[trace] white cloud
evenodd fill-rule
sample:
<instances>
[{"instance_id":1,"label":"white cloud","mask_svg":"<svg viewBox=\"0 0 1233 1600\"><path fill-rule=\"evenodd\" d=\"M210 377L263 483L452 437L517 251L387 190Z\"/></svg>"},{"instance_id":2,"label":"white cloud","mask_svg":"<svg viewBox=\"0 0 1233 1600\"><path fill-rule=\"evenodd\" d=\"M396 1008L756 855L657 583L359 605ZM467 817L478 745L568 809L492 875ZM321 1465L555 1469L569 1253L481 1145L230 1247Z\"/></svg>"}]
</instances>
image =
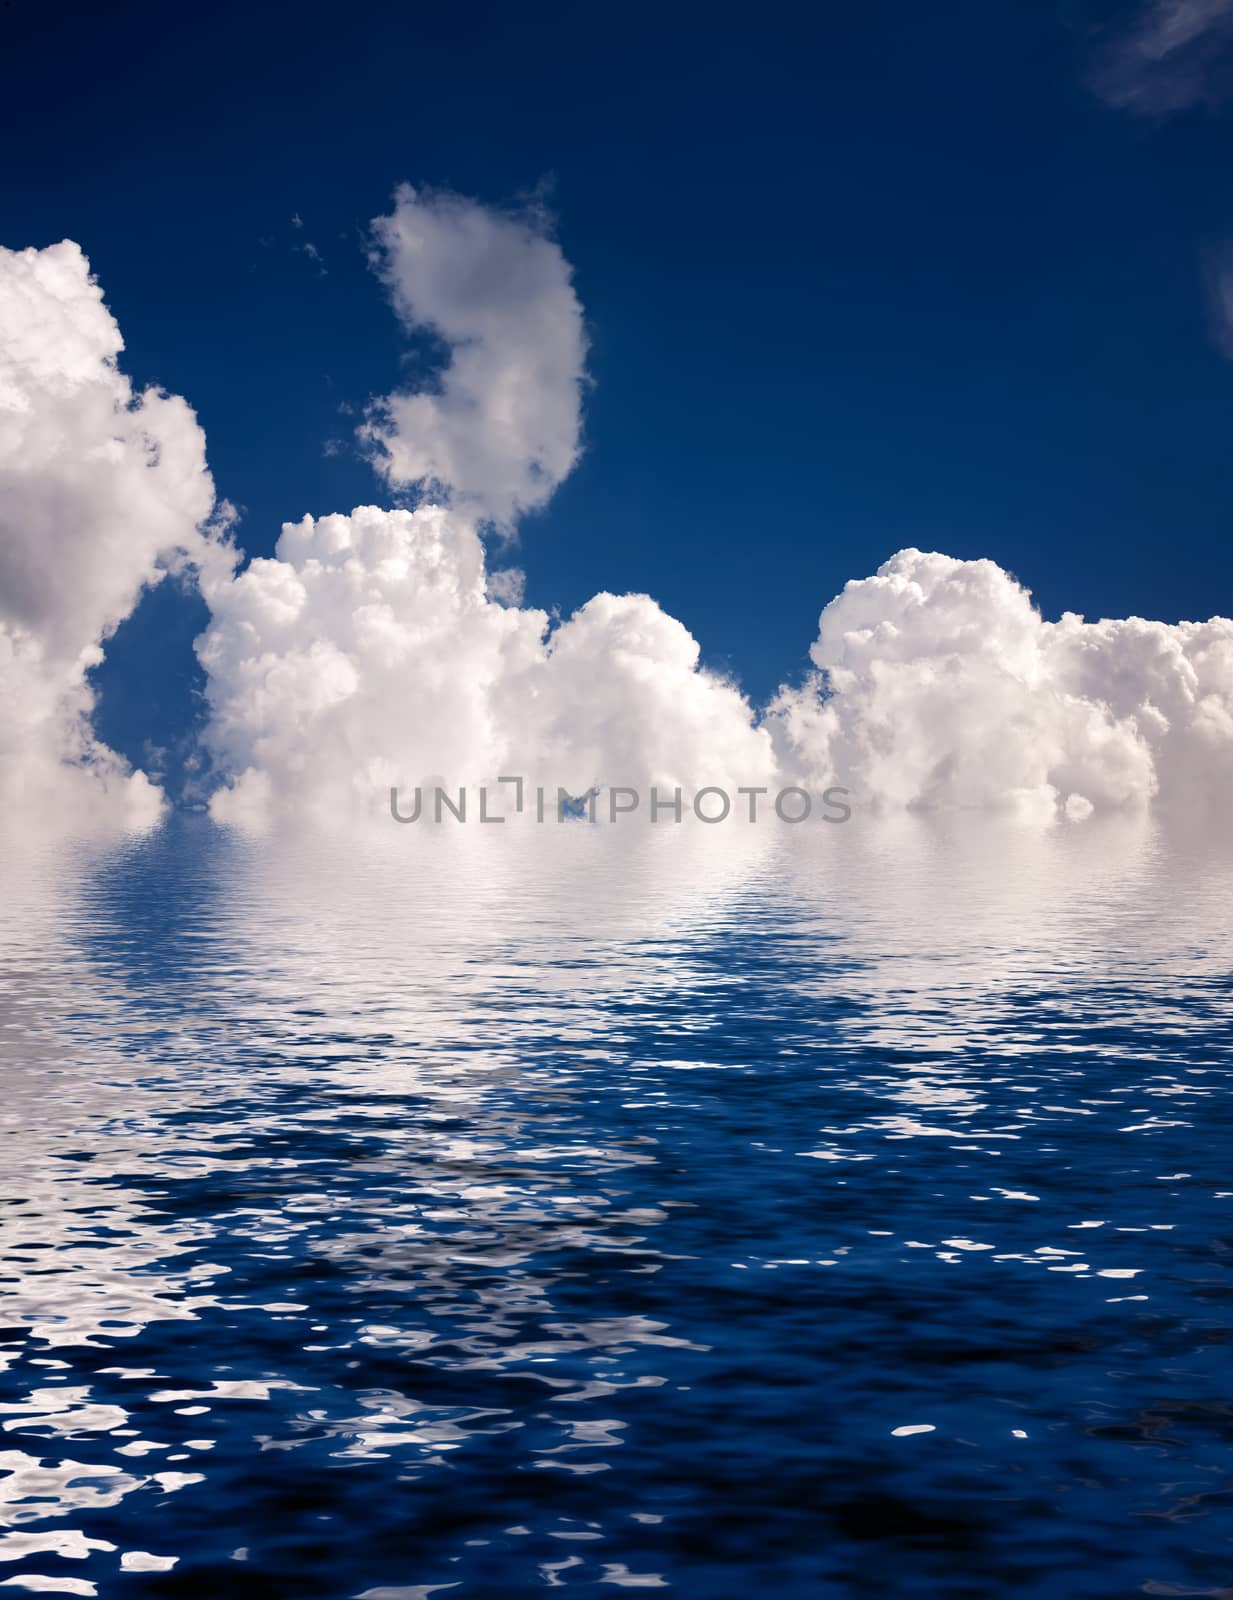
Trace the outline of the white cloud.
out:
<instances>
[{"instance_id":1,"label":"white cloud","mask_svg":"<svg viewBox=\"0 0 1233 1600\"><path fill-rule=\"evenodd\" d=\"M1222 793L1233 775L1233 620L1169 625L1137 619L1088 623L1070 613L1054 624L1043 621L1025 589L994 563L905 549L883 565L875 576L852 582L824 609L811 655L819 674L802 689L781 691L769 718L783 767L851 787L861 803L893 808L1002 808L1081 819L1097 809L1144 805L1156 796L1181 804Z\"/></svg>"},{"instance_id":2,"label":"white cloud","mask_svg":"<svg viewBox=\"0 0 1233 1600\"><path fill-rule=\"evenodd\" d=\"M735 688L699 668L697 642L647 596L598 595L555 629L544 613L499 603L489 593L482 544L473 525L448 508L425 505L414 512L367 509L284 527L276 558L208 591L215 620L198 647L208 672L214 759L239 779L214 798L219 819L258 822L276 813L341 817L382 812L389 787L480 785L512 772L548 788L627 785L668 792L680 784L687 798L705 785L803 784L816 795L838 782L862 810L979 808L1082 821L1095 811L1142 808L1158 796L1181 803L1216 796L1233 778L1233 621L1170 625L1134 619L1087 624L1073 614L1045 623L1025 590L995 564L905 550L826 606L812 653L816 673L802 688L782 690L761 725Z\"/></svg>"},{"instance_id":3,"label":"white cloud","mask_svg":"<svg viewBox=\"0 0 1233 1600\"><path fill-rule=\"evenodd\" d=\"M580 792L592 783L696 787L706 782L764 782L770 769L770 741L735 688L698 668L698 643L647 596L598 594L558 628L541 612L498 601L490 592L482 544L473 522L452 508L429 504L412 511L369 508L284 526L274 559L254 561L241 576L205 585L214 620L197 647L208 674L209 739L216 762L238 776L211 807L222 820L256 820L274 811L343 816L385 806L387 790L438 779L452 786L490 782L506 772Z\"/></svg>"},{"instance_id":4,"label":"white cloud","mask_svg":"<svg viewBox=\"0 0 1233 1600\"><path fill-rule=\"evenodd\" d=\"M514 566L495 570L489 570L487 574L487 591L490 597L506 605L521 606L525 593L526 575L522 569Z\"/></svg>"},{"instance_id":5,"label":"white cloud","mask_svg":"<svg viewBox=\"0 0 1233 1600\"><path fill-rule=\"evenodd\" d=\"M371 508L284 525L274 558L204 586L214 619L197 647L208 674L209 741L216 764L234 777L211 807L219 818L256 818L275 810L344 815L386 804L387 790L439 778L452 786L490 782L505 772L579 793L594 783L693 788L708 783L762 783L771 769L770 740L737 690L699 667L699 647L686 629L645 596L599 594L558 627L542 611L522 609L523 574L515 567L489 572L479 529L491 520L510 531L517 516L544 503L577 459L586 340L568 265L536 213L507 214L459 197L399 189L392 214L375 223L376 263L405 326L429 328L447 343L451 356L436 392L393 395L372 411L360 434L378 449L376 463L392 483L423 483L425 498L415 511Z\"/></svg>"},{"instance_id":6,"label":"white cloud","mask_svg":"<svg viewBox=\"0 0 1233 1600\"><path fill-rule=\"evenodd\" d=\"M449 362L433 388L395 392L374 403L360 432L380 471L394 487L425 483L450 490L453 504L508 529L520 515L544 505L578 459L586 343L582 315L566 260L538 211L502 212L452 194L419 191L404 185L396 193L393 211L373 224L374 264L406 329L431 331L449 347Z\"/></svg>"},{"instance_id":7,"label":"white cloud","mask_svg":"<svg viewBox=\"0 0 1233 1600\"><path fill-rule=\"evenodd\" d=\"M386 466L394 480L443 480L454 491L447 505L426 498L414 512L371 507L285 526L274 557L205 584L214 619L198 648L207 672L212 755L233 781L212 802L215 816L237 819L292 812L345 816L382 807L390 786L489 784L506 772L578 793L595 784L668 790L800 782L816 793L842 783L866 809L995 808L1082 820L1096 810L1142 806L1154 797L1210 792L1233 771L1233 623L1043 622L1026 591L994 563L905 550L824 609L809 683L781 694L761 719L733 686L700 668L698 643L647 596L599 594L557 627L540 611L522 608L520 572L488 572L480 523L542 502L576 457L583 326L566 262L535 224L452 196L424 198L406 188L378 229L384 271L404 321L432 325L454 349L440 391L389 402Z\"/></svg>"},{"instance_id":8,"label":"white cloud","mask_svg":"<svg viewBox=\"0 0 1233 1600\"><path fill-rule=\"evenodd\" d=\"M1108 103L1141 115L1160 117L1202 105L1211 107L1225 100L1233 88L1233 0L1151 0L1141 7L1133 27L1109 41L1097 62L1092 81L1097 93Z\"/></svg>"},{"instance_id":9,"label":"white cloud","mask_svg":"<svg viewBox=\"0 0 1233 1600\"><path fill-rule=\"evenodd\" d=\"M512 369L529 370L541 339L549 353L541 370L561 374L559 311L573 327L567 447L553 470L563 474L576 450L582 321L559 250L527 223L453 199L422 202L402 191L394 215L428 241L435 295L461 273L458 321L437 308L433 325L461 340L440 395L423 397L425 432L398 440L407 460L451 461L452 502L403 511L370 507L284 526L275 554L235 575L230 552L209 529L214 500L201 430L184 400L151 390L137 396L116 365L121 336L76 245L0 254L0 801L54 809L70 795L148 816L159 794L91 736L87 671L145 586L184 561L198 562L213 621L197 646L208 675L209 748L230 780L212 802L220 819L307 812L341 818L381 808L389 786L488 784L506 772L579 793L594 784L670 789L800 782L816 791L840 782L864 809L1002 808L1081 821L1094 812L1226 794L1233 772L1233 622L1043 621L1026 591L994 563L904 550L823 610L809 683L781 692L762 720L731 684L700 667L697 641L648 596L598 594L562 623L523 605L518 570L488 571L480 528L496 510L494 463L526 472L536 453L511 441L498 400ZM533 285L555 284L544 320L508 338L511 260ZM506 518L529 502L504 481ZM480 366L459 379L459 358L480 346Z\"/></svg>"},{"instance_id":10,"label":"white cloud","mask_svg":"<svg viewBox=\"0 0 1233 1600\"><path fill-rule=\"evenodd\" d=\"M93 700L84 675L101 657L102 643L131 610L143 588L186 560L226 562L227 556L203 529L214 508L214 490L205 464L204 437L186 401L153 388L137 396L115 363L124 343L80 248L66 241L42 250L0 251L0 795L6 805L44 811L84 803L147 814L158 805L157 791L93 738L89 723Z\"/></svg>"}]
</instances>

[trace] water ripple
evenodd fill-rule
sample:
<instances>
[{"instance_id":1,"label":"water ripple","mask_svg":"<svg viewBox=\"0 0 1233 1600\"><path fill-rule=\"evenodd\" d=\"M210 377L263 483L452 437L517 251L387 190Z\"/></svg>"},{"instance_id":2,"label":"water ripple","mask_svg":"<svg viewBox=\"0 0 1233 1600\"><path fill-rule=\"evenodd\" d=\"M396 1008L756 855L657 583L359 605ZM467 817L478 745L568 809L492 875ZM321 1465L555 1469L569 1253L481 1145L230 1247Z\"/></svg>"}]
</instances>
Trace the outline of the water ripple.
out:
<instances>
[{"instance_id":1,"label":"water ripple","mask_svg":"<svg viewBox=\"0 0 1233 1600\"><path fill-rule=\"evenodd\" d=\"M0 1587L42 1593L184 1595L346 1600L662 1587L702 1600L759 1594L1103 1596L1221 1593L1233 1531L1231 1100L1233 848L1137 821L1045 830L900 821L800 838L794 830L618 836L582 826L517 841L465 836L253 843L185 818L141 839L8 853L0 928L1 1127L8 1159L0 1183Z\"/></svg>"}]
</instances>

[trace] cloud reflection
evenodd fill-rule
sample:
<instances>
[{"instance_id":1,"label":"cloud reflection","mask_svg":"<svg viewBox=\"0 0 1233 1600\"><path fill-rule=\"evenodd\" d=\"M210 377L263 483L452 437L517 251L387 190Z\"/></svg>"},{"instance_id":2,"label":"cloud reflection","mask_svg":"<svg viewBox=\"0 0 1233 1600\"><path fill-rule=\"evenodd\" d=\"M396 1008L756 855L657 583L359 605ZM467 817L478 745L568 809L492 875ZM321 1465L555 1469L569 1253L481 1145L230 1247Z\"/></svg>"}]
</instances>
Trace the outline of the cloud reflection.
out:
<instances>
[{"instance_id":1,"label":"cloud reflection","mask_svg":"<svg viewBox=\"0 0 1233 1600\"><path fill-rule=\"evenodd\" d=\"M545 1584L679 1586L704 1594L764 1561L762 1528L774 1527L780 1572L836 1575L857 1514L838 1486L860 1484L862 1503L907 1493L977 1529L1009 1482L1041 1497L1064 1469L1108 1481L1146 1382L1177 1407L1201 1393L1206 1328L1229 1271L1211 1245L1229 1196L1203 1131L1227 1114L1230 850L1147 819L1092 819L1082 830L896 819L840 830L650 831L559 830L536 839L469 833L258 842L187 820L140 838L14 865L12 910L0 923L7 1163L0 1234L6 1301L0 1560L104 1588L118 1570L188 1573L200 1585L295 1581L306 1596L439 1587L517 1594ZM1105 1533L1166 1494L1165 1470L1083 1510ZM948 1473L924 1480L892 1435L924 1414ZM1146 1544L1161 1580L1193 1568L1165 1521ZM1185 1408L1178 1424L1201 1470L1216 1469L1215 1441ZM221 1514L228 1548L201 1530ZM806 1541L795 1506L814 1506Z\"/></svg>"}]
</instances>

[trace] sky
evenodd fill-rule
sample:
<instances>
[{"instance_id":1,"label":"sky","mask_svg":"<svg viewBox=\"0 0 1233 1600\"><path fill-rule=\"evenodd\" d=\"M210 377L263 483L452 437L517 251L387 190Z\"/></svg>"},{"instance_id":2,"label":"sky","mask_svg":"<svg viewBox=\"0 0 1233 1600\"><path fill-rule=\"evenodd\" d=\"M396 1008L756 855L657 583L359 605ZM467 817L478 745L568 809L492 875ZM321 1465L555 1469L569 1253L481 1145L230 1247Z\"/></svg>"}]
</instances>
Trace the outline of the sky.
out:
<instances>
[{"instance_id":1,"label":"sky","mask_svg":"<svg viewBox=\"0 0 1233 1600\"><path fill-rule=\"evenodd\" d=\"M433 342L399 327L370 258L373 227L402 183L451 190L490 207L545 207L585 318L586 366L579 457L553 496L521 517L500 560L526 571L526 604L568 617L598 591L649 593L701 643L703 663L733 678L757 706L806 672L823 605L907 546L995 562L1029 586L1044 616L1202 618L1229 608L1233 299L1224 293L1233 226L1227 62L1230 7L1219 0L1162 0L1150 7L1042 3L723 7L480 6L456 13L404 7L215 7L205 16L166 6L48 10L14 0L0 13L10 64L0 134L10 155L0 205L0 243L14 250L74 238L86 252L124 337L123 371L188 399L201 422L216 490L238 509L233 535L247 556L272 556L283 522L391 500L354 432L373 398L402 390L441 356ZM202 712L202 669L191 647L208 617L200 598L162 584L120 626L97 673L96 727L107 743L138 765L149 743L172 744Z\"/></svg>"}]
</instances>

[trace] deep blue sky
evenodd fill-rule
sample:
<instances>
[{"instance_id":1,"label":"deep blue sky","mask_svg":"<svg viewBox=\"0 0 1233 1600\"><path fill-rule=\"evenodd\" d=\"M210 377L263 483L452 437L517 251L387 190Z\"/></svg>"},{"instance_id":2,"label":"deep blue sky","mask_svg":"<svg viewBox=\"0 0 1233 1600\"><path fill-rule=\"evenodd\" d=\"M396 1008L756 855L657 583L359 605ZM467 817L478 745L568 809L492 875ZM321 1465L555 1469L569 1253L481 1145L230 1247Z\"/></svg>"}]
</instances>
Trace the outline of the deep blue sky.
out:
<instances>
[{"instance_id":1,"label":"deep blue sky","mask_svg":"<svg viewBox=\"0 0 1233 1600\"><path fill-rule=\"evenodd\" d=\"M326 439L348 440L355 420L340 411L396 384L401 340L362 252L365 229L403 179L501 202L547 181L593 338L586 459L546 513L524 524L520 552L531 602L568 611L598 588L647 590L697 634L708 662L732 670L757 699L800 670L823 602L906 543L997 559L1030 584L1045 612L1201 617L1232 606L1227 535L1233 520L1233 368L1213 341L1203 263L1233 235L1233 146L1228 119L1197 112L1154 124L1105 107L1085 87L1090 51L1078 0L865 0L859 7L566 5L206 7L124 5L88 14L10 0L0 11L8 41L0 121L5 160L0 243L43 245L68 234L87 249L127 340L126 370L184 394L200 413L219 490L244 509L237 535L248 553L270 553L282 520L383 499L375 477L350 451L327 457ZM132 754L182 721L195 611L168 594L123 633L104 678L103 731ZM308 239L319 249L326 273L296 247Z\"/></svg>"}]
</instances>

